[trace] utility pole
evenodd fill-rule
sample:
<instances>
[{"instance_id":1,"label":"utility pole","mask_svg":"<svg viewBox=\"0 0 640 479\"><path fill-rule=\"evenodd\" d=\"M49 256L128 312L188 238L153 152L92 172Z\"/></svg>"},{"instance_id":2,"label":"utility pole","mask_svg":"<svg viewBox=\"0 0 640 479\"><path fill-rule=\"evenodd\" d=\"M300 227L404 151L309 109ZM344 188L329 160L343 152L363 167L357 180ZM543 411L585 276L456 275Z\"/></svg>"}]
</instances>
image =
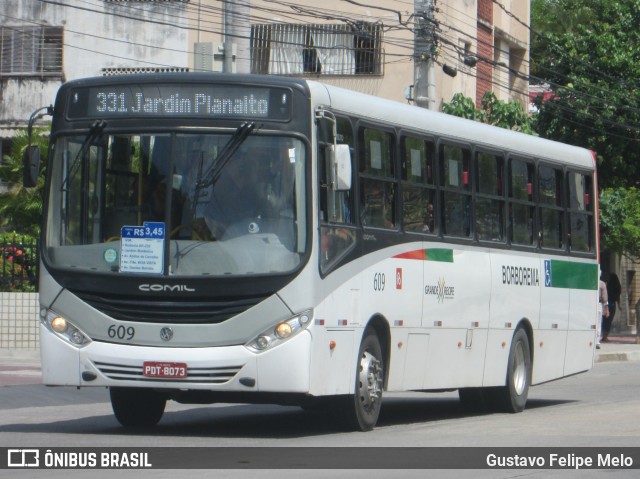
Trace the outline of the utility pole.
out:
<instances>
[{"instance_id":1,"label":"utility pole","mask_svg":"<svg viewBox=\"0 0 640 479\"><path fill-rule=\"evenodd\" d=\"M233 73L233 50L234 28L235 19L234 12L234 2L231 0L222 0L224 4L224 53L223 72L228 73Z\"/></svg>"},{"instance_id":2,"label":"utility pole","mask_svg":"<svg viewBox=\"0 0 640 479\"><path fill-rule=\"evenodd\" d=\"M251 24L250 26L251 6L251 0L222 0L224 7L224 53L223 72L232 73L234 64L236 73L251 73L250 55L251 56L250 46Z\"/></svg>"},{"instance_id":3,"label":"utility pole","mask_svg":"<svg viewBox=\"0 0 640 479\"><path fill-rule=\"evenodd\" d=\"M435 34L434 0L414 0L414 15L415 21L414 44L414 99L416 106L433 110L436 110L435 89L435 69L434 65L435 43L434 44Z\"/></svg>"}]
</instances>

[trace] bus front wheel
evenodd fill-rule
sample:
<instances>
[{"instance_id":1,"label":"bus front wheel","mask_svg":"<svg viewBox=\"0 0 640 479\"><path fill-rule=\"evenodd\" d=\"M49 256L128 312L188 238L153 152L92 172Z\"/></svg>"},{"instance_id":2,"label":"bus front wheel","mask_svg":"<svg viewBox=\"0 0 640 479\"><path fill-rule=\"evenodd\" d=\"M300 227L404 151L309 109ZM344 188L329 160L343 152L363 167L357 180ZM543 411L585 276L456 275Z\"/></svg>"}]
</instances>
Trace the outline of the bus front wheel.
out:
<instances>
[{"instance_id":1,"label":"bus front wheel","mask_svg":"<svg viewBox=\"0 0 640 479\"><path fill-rule=\"evenodd\" d=\"M355 393L347 398L347 402L345 410L347 426L353 430L368 431L373 429L377 422L381 410L384 376L384 361L380 341L375 331L371 329L365 333L359 351L355 381Z\"/></svg>"},{"instance_id":2,"label":"bus front wheel","mask_svg":"<svg viewBox=\"0 0 640 479\"><path fill-rule=\"evenodd\" d=\"M166 403L166 399L152 389L140 388L132 388L110 387L110 397L113 411L116 418L121 425L127 427L151 427L156 425L160 420L164 412Z\"/></svg>"}]
</instances>

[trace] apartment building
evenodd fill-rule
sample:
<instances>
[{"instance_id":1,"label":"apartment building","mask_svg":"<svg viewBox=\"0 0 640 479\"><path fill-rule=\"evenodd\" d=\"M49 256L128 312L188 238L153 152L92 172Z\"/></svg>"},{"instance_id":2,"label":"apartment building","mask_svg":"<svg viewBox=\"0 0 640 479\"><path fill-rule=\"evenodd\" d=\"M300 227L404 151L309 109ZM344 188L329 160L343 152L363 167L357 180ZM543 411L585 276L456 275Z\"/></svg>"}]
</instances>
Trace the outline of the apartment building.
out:
<instances>
[{"instance_id":1,"label":"apartment building","mask_svg":"<svg viewBox=\"0 0 640 479\"><path fill-rule=\"evenodd\" d=\"M87 76L164 71L229 71L247 73L287 75L311 78L398 101L416 102L426 94L428 99L419 105L439 110L457 91L479 102L485 91L493 91L499 99L520 101L526 107L528 94L529 2L518 0L376 0L369 2L346 0L300 1L245 0L70 0L63 2L44 0L4 0L0 4L1 59L0 64L0 139L3 155L8 152L11 139L36 109L52 103L58 87L65 81Z\"/></svg>"}]
</instances>

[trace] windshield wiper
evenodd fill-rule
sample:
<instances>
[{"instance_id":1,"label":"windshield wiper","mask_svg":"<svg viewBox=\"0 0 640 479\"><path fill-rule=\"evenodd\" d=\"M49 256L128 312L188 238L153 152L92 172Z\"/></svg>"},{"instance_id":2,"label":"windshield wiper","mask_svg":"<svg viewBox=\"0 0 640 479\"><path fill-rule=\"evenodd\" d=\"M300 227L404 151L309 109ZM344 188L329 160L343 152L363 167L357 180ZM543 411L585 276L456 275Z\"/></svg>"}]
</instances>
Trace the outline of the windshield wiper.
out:
<instances>
[{"instance_id":1,"label":"windshield wiper","mask_svg":"<svg viewBox=\"0 0 640 479\"><path fill-rule=\"evenodd\" d=\"M255 126L255 122L245 122L237 129L227 143L223 147L214 164L209 166L207 170L203 175L201 180L196 183L196 198L198 192L202 189L215 184L219 178L225 166L244 141L251 133Z\"/></svg>"},{"instance_id":2,"label":"windshield wiper","mask_svg":"<svg viewBox=\"0 0 640 479\"><path fill-rule=\"evenodd\" d=\"M91 124L89 133L88 133L71 165L68 175L65 178L61 187L61 191L65 191L68 183L77 171L87 151L102 134L107 124L105 120L96 120Z\"/></svg>"}]
</instances>

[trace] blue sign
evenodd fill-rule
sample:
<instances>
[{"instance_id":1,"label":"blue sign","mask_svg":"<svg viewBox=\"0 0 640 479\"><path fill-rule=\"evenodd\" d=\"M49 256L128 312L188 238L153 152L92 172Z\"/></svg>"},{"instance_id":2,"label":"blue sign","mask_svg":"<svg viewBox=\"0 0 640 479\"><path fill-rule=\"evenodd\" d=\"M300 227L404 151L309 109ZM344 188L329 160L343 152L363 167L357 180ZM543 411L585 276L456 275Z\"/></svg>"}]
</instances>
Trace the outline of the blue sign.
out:
<instances>
[{"instance_id":1,"label":"blue sign","mask_svg":"<svg viewBox=\"0 0 640 479\"><path fill-rule=\"evenodd\" d=\"M162 274L164 262L165 230L166 232L165 224L161 222L146 222L141 226L122 226L121 231L120 272L155 274Z\"/></svg>"},{"instance_id":2,"label":"blue sign","mask_svg":"<svg viewBox=\"0 0 640 479\"><path fill-rule=\"evenodd\" d=\"M546 287L550 287L552 284L551 260L544 260L544 265L545 285Z\"/></svg>"},{"instance_id":3,"label":"blue sign","mask_svg":"<svg viewBox=\"0 0 640 479\"><path fill-rule=\"evenodd\" d=\"M142 226L123 226L121 230L121 237L124 238L157 239L165 239L165 224L162 222L144 222Z\"/></svg>"}]
</instances>

